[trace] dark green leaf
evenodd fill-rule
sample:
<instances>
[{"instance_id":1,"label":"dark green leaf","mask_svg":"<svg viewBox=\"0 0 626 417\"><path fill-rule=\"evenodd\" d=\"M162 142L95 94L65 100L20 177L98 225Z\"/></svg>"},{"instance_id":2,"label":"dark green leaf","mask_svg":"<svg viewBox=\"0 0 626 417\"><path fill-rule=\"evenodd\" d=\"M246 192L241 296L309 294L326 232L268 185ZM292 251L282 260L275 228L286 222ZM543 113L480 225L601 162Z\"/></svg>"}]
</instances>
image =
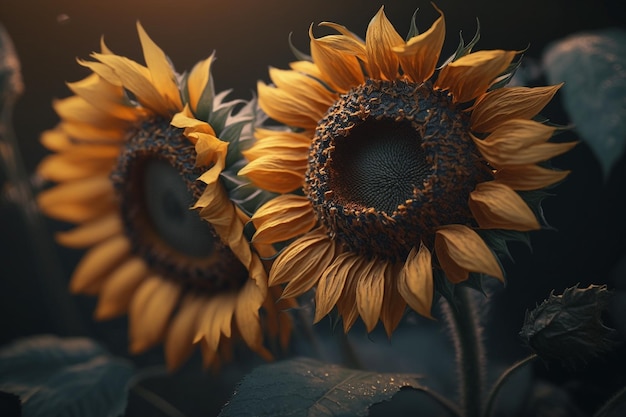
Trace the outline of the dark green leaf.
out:
<instances>
[{"instance_id":1,"label":"dark green leaf","mask_svg":"<svg viewBox=\"0 0 626 417\"><path fill-rule=\"evenodd\" d=\"M543 63L549 82L553 84L566 82L561 90L565 108L582 139L588 144L599 160L605 176L609 175L612 168L622 155L626 146L626 30L615 28L593 32L577 33L548 46L543 57Z\"/></svg>"},{"instance_id":2,"label":"dark green leaf","mask_svg":"<svg viewBox=\"0 0 626 417\"><path fill-rule=\"evenodd\" d=\"M101 347L90 339L82 338L63 338L45 335L32 337L16 341L0 350L0 390L21 396L24 416L90 417L115 417L123 414L126 406L128 385L133 374L133 367L130 362L111 356Z\"/></svg>"},{"instance_id":3,"label":"dark green leaf","mask_svg":"<svg viewBox=\"0 0 626 417\"><path fill-rule=\"evenodd\" d=\"M418 376L407 374L386 374L348 369L335 365L331 365L307 358L296 358L258 367L243 379L230 401L220 413L220 417L235 416L239 417L250 416L294 417L299 416L315 417L366 416L370 406L389 399L404 386L419 387Z\"/></svg>"}]
</instances>

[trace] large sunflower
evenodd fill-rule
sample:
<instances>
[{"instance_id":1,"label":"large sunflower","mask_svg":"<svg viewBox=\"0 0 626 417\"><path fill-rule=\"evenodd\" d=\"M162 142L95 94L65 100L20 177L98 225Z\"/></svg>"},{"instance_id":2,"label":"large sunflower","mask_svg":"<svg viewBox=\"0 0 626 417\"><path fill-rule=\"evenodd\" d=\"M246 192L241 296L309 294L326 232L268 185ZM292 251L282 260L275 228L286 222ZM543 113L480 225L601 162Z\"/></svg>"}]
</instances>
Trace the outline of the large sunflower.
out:
<instances>
[{"instance_id":1,"label":"large sunflower","mask_svg":"<svg viewBox=\"0 0 626 417\"><path fill-rule=\"evenodd\" d=\"M252 242L272 243L297 238L275 259L269 275L269 285L285 284L283 297L296 297L316 286L316 323L336 306L346 332L360 315L370 332L381 319L389 335L398 324L407 304L421 315L430 316L435 287L445 296L458 282L479 285L483 275L504 279L501 265L494 251L505 250L504 241L541 227L537 190L561 181L568 173L547 168L543 162L570 149L574 144L548 142L556 128L533 119L558 90L559 86L528 88L520 87L502 88L514 71L517 52L501 50L471 51L478 37L465 46L462 41L454 56L437 68L446 30L443 13L426 32L418 34L414 24L405 42L380 9L368 26L365 42L340 24L321 23L339 33L316 38L309 29L311 57L295 50L299 60L290 64L291 70L269 69L272 84L258 83L259 105L272 118L292 128L288 132L268 128L256 130L257 143L243 154L251 162L240 172L261 188L282 194L259 209L251 219L257 229Z\"/></svg>"},{"instance_id":2,"label":"large sunflower","mask_svg":"<svg viewBox=\"0 0 626 417\"><path fill-rule=\"evenodd\" d=\"M40 193L38 201L43 212L53 218L79 225L71 230L57 233L58 243L73 248L89 249L74 271L70 286L73 292L100 295L94 317L106 319L129 313L130 350L137 354L164 341L167 366L173 370L185 361L200 340L205 364L214 363L221 348L229 345L233 336L240 336L250 348L266 358L272 356L262 343L262 326L259 310L265 304L268 328L276 335L280 330L282 342L288 337L289 325L278 313L275 303L268 295L267 275L257 253L243 234L243 227L250 218L231 201L229 190L220 179L223 175L237 175L240 144L251 139L256 110L254 101L240 107L241 101L224 101L227 92L215 96L210 72L213 56L196 64L189 74L178 75L163 51L150 39L138 22L137 28L147 66L111 52L102 42L101 53L92 53L93 61L78 61L93 73L81 81L67 84L75 95L55 102L54 107L61 119L57 127L42 134L42 144L55 153L43 159L38 169L40 176L59 184ZM197 211L189 209L198 200L204 222Z\"/></svg>"}]
</instances>

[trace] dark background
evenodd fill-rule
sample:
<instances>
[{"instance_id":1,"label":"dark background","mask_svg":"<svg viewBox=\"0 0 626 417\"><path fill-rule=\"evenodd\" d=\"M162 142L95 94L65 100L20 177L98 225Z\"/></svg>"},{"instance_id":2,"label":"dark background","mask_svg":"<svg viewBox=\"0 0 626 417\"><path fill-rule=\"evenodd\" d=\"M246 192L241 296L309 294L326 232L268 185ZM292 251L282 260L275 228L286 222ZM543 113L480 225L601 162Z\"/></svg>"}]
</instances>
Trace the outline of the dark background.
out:
<instances>
[{"instance_id":1,"label":"dark background","mask_svg":"<svg viewBox=\"0 0 626 417\"><path fill-rule=\"evenodd\" d=\"M428 1L288 0L244 1L88 0L1 0L0 19L12 39L20 59L25 90L15 106L13 124L25 170L30 175L46 152L37 141L41 132L58 122L51 106L52 99L70 95L64 83L79 80L89 73L75 62L98 50L101 35L114 52L143 62L135 25L138 19L154 41L167 53L180 73L216 50L218 59L212 70L217 90L234 89L231 98L250 98L258 79L267 80L268 65L284 68L293 60L286 37L292 31L294 45L308 52L308 26L325 20L340 23L363 37L370 19L384 3L385 12L401 35L407 33L411 15L418 7L417 25L424 32L438 16ZM525 355L517 335L526 309L533 307L555 289L557 293L574 284L606 283L619 289L619 276L626 275L623 259L626 255L626 163L622 157L609 179L603 179L600 166L585 143L580 144L571 152L554 160L554 166L573 171L569 178L554 190L555 195L544 202L545 215L554 229L532 233L533 252L518 244L511 247L517 262L507 264L508 276L507 288L494 294L487 336L494 356L510 362ZM6 196L0 200L0 344L30 334L53 333L65 336L87 335L103 341L115 354L126 355L125 318L95 325L90 318L95 301L89 297L70 296L65 290L71 271L81 254L54 245L51 233L65 226L44 220L38 232L29 227L18 209ZM578 31L625 25L626 17L622 0L441 0L436 3L445 13L447 33L443 56L453 53L461 30L468 41L476 29L476 18L480 19L482 37L476 49L527 49L526 60L539 61L546 44ZM597 361L584 372L571 373L558 369L548 375L544 367L537 367L538 374L558 384L581 379L588 400L579 399L582 408L591 408L614 389L626 383L623 348L617 354ZM218 383L199 376L193 383L216 390L216 397L226 398L239 374L235 372L229 380L228 374ZM176 388L165 381L153 388L171 392L173 402L193 416L197 411L181 398L194 399L189 389L176 393ZM543 113L555 122L567 125L569 121L558 96ZM136 360L154 363L161 354L153 352ZM132 397L129 413L142 408ZM6 190L6 174L0 170L0 183ZM612 316L608 318L614 326L624 326ZM622 290L626 291L626 279L622 278ZM581 387L568 388L575 394Z\"/></svg>"}]
</instances>

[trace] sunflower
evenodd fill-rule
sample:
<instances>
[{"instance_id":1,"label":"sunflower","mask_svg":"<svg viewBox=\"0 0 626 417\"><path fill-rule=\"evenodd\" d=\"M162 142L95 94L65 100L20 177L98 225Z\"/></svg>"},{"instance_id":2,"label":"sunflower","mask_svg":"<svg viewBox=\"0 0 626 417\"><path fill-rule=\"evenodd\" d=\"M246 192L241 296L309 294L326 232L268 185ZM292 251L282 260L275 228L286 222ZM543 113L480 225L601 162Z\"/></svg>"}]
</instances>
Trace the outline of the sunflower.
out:
<instances>
[{"instance_id":1,"label":"sunflower","mask_svg":"<svg viewBox=\"0 0 626 417\"><path fill-rule=\"evenodd\" d=\"M187 74L178 75L167 57L138 23L137 27L146 66L114 53L101 41L101 52L92 54L93 61L78 61L93 72L83 80L67 84L75 95L54 102L54 107L61 120L55 128L42 133L42 144L53 152L41 161L37 171L43 178L58 183L38 195L40 209L51 218L75 224L76 228L56 234L57 241L64 246L88 250L74 270L70 285L72 292L99 295L95 319L108 319L129 313L130 351L137 354L163 342L167 364L170 369L178 368L192 353L196 343L201 342L204 364L218 363L220 353L228 354L231 339L236 336L267 360L272 356L263 343L262 326L286 343L289 333L289 323L278 311L267 286L267 275L258 254L242 231L250 217L230 200L231 192L220 179L239 169L240 145L251 140L256 109L254 100L242 106L242 100L224 101L228 91L215 95L210 71L214 55L200 62ZM258 310L265 305L262 321Z\"/></svg>"},{"instance_id":2,"label":"sunflower","mask_svg":"<svg viewBox=\"0 0 626 417\"><path fill-rule=\"evenodd\" d=\"M525 238L527 231L541 229L540 189L561 181L569 173L548 168L547 160L570 149L574 144L547 142L557 128L533 119L561 86L504 88L519 63L517 51L495 50L472 51L479 34L466 46L463 41L453 56L437 69L446 30L443 12L428 30L418 35L414 20L406 42L396 31L381 8L369 23L364 41L341 24L320 23L338 33L316 38L310 28L310 57L294 48L297 59L288 70L269 68L272 84L258 83L259 105L271 118L290 128L286 132L269 127L256 129L257 142L243 154L250 162L241 172L258 187L281 194L260 208L251 219L256 228L253 243L290 242L274 261L269 276L269 285L285 284L282 297L296 297L315 287L315 323L336 308L347 332L360 316L370 332L380 320L390 336L408 306L423 316L430 317L435 289L445 297L453 293L455 284L478 286L485 275L505 280L497 252L506 252L506 240Z\"/></svg>"}]
</instances>

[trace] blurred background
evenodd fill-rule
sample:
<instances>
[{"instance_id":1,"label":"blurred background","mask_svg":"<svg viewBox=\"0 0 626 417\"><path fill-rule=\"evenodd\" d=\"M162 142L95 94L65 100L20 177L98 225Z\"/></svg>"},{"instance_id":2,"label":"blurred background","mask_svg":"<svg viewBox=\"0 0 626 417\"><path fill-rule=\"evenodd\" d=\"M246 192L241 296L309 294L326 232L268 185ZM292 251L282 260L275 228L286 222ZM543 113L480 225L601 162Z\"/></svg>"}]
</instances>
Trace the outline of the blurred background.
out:
<instances>
[{"instance_id":1,"label":"blurred background","mask_svg":"<svg viewBox=\"0 0 626 417\"><path fill-rule=\"evenodd\" d=\"M291 31L295 47L308 52L308 25L328 20L342 24L363 37L368 23L381 5L401 36L408 32L411 15L418 8L417 27L424 32L438 16L428 1L388 0L383 2L367 0L226 0L111 0L104 2L89 0L1 0L0 21L12 39L21 64L24 90L14 106L13 127L19 146L17 157L29 178L46 151L39 143L39 133L54 126L58 120L51 106L52 100L70 95L65 83L80 80L89 73L75 61L99 49L101 35L114 52L143 62L135 23L139 20L153 40L167 53L179 72L190 69L194 63L217 51L213 73L217 90L234 89L230 97L249 99L259 79L268 81L268 66L286 68L293 58L287 42ZM573 171L544 204L545 216L554 229L531 233L532 251L520 244L511 247L516 263L507 263L508 286L493 295L486 336L491 347L489 354L506 363L522 357L526 353L517 335L526 312L555 290L559 293L568 286L604 283L626 292L626 267L626 165L623 156L607 179L587 144L581 142L574 150L553 160L556 167ZM31 334L52 333L64 336L89 336L103 342L115 355L127 355L126 318L96 324L91 317L96 298L70 295L66 289L71 272L82 253L55 245L52 233L68 227L45 219L34 228L11 198L11 182L0 168L0 345ZM527 49L522 72L532 84L547 84L537 66L547 45L575 32L626 25L624 0L440 0L435 3L446 15L447 36L442 56L448 56L456 49L460 30L468 41L476 31L476 18L480 19L481 39L476 49ZM169 400L189 415L210 415L221 405L245 370L234 365L218 380L209 374L195 374L197 363L190 364L174 377L151 381L153 390L168 394ZM614 357L603 359L577 374L559 370L549 373L540 365L535 372L557 384L577 380L580 385L566 387L573 393L586 389L588 401L580 407L589 409L621 384L626 384L623 347ZM543 113L554 122L565 125L570 122L558 95ZM131 395L128 415L163 415L156 412ZM153 351L135 359L140 366L158 363L163 352ZM207 389L215 393L215 402L208 405L204 397ZM623 326L614 316L608 318L615 327ZM35 181L30 183L35 192L40 185ZM197 397L200 407L191 405ZM177 387L184 381L186 389Z\"/></svg>"}]
</instances>

